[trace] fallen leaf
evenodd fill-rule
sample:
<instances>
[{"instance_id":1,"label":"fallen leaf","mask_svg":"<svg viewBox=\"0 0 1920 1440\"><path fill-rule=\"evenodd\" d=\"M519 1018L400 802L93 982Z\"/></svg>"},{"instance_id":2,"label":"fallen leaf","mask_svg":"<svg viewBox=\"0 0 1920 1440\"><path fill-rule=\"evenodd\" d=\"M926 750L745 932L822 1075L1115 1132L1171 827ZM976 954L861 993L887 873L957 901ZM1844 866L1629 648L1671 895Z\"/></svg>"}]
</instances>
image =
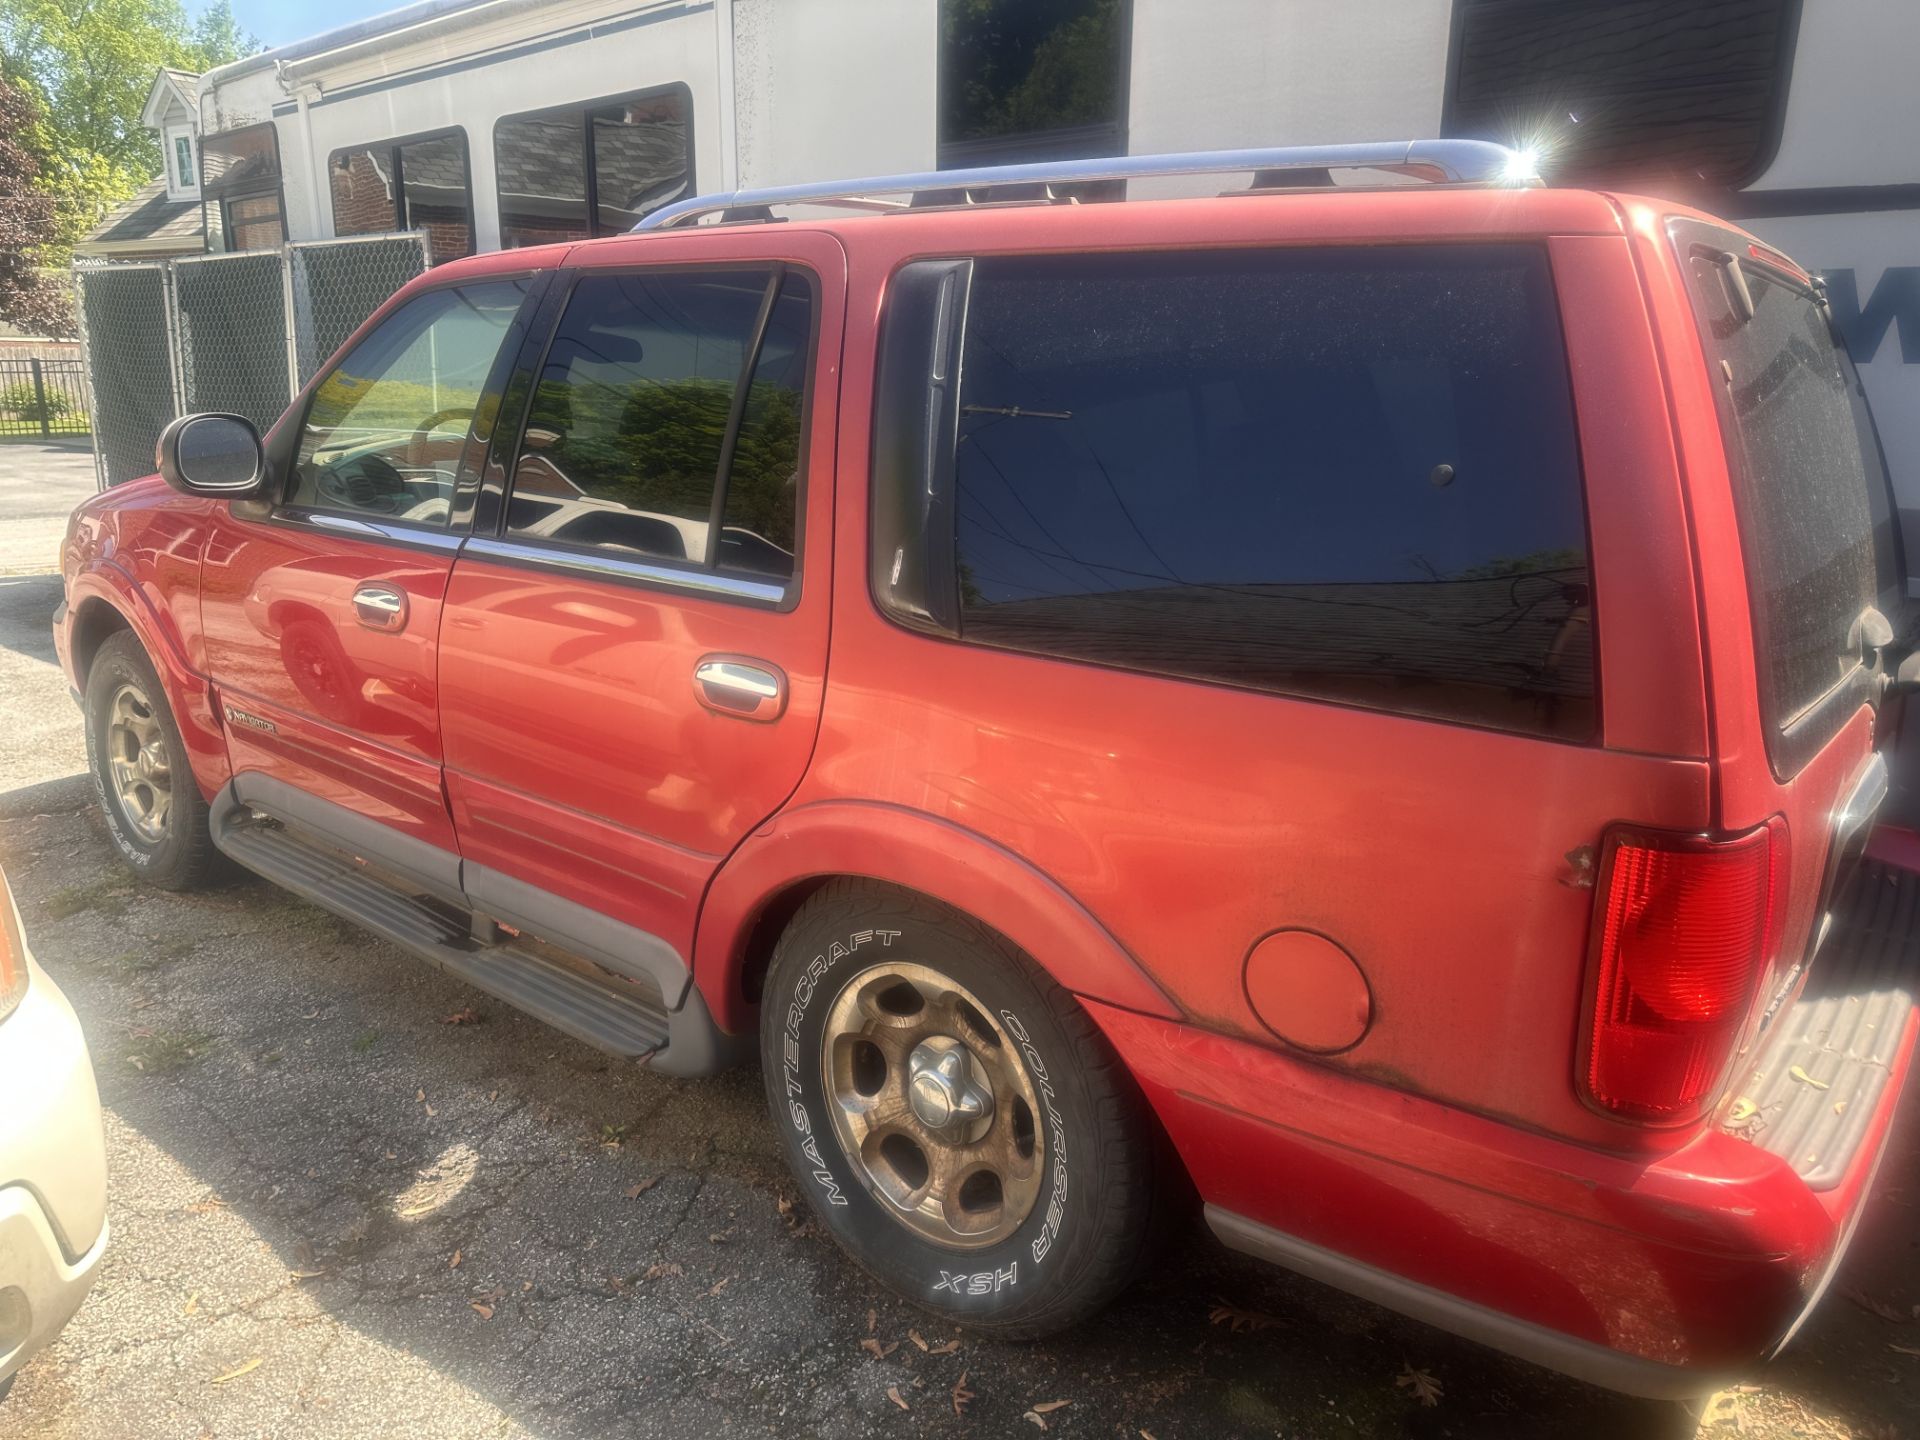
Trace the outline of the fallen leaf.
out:
<instances>
[{"instance_id":1,"label":"fallen leaf","mask_svg":"<svg viewBox=\"0 0 1920 1440\"><path fill-rule=\"evenodd\" d=\"M1403 1362L1403 1368L1395 1381L1396 1386L1408 1388L1421 1405L1429 1408L1437 1406L1443 1394L1443 1387L1433 1375L1423 1369L1416 1370L1409 1364Z\"/></svg>"},{"instance_id":2,"label":"fallen leaf","mask_svg":"<svg viewBox=\"0 0 1920 1440\"><path fill-rule=\"evenodd\" d=\"M427 1200L408 1207L397 1212L400 1218L414 1218L427 1213L437 1208L441 1202L437 1200Z\"/></svg>"},{"instance_id":3,"label":"fallen leaf","mask_svg":"<svg viewBox=\"0 0 1920 1440\"><path fill-rule=\"evenodd\" d=\"M1141 1440L1156 1440L1156 1437L1149 1431L1144 1428L1140 1428L1138 1434Z\"/></svg>"},{"instance_id":4,"label":"fallen leaf","mask_svg":"<svg viewBox=\"0 0 1920 1440\"><path fill-rule=\"evenodd\" d=\"M426 1098L423 1088L416 1091L416 1102L424 1103Z\"/></svg>"},{"instance_id":5,"label":"fallen leaf","mask_svg":"<svg viewBox=\"0 0 1920 1440\"><path fill-rule=\"evenodd\" d=\"M1033 1409L1026 1410L1022 1417L1035 1425L1044 1432L1049 1428L1045 1419Z\"/></svg>"},{"instance_id":6,"label":"fallen leaf","mask_svg":"<svg viewBox=\"0 0 1920 1440\"><path fill-rule=\"evenodd\" d=\"M860 1342L861 1347L878 1359L884 1360L898 1348L898 1341L885 1344L870 1336Z\"/></svg>"},{"instance_id":7,"label":"fallen leaf","mask_svg":"<svg viewBox=\"0 0 1920 1440\"><path fill-rule=\"evenodd\" d=\"M777 1213L783 1217L788 1216L794 1208L794 1202L791 1197L784 1195L779 1195L776 1202Z\"/></svg>"},{"instance_id":8,"label":"fallen leaf","mask_svg":"<svg viewBox=\"0 0 1920 1440\"><path fill-rule=\"evenodd\" d=\"M424 1108L426 1117L432 1118L437 1115L436 1107L429 1102Z\"/></svg>"},{"instance_id":9,"label":"fallen leaf","mask_svg":"<svg viewBox=\"0 0 1920 1440\"><path fill-rule=\"evenodd\" d=\"M470 1301L470 1307L483 1320L491 1320L495 1312L493 1306L479 1301Z\"/></svg>"},{"instance_id":10,"label":"fallen leaf","mask_svg":"<svg viewBox=\"0 0 1920 1440\"><path fill-rule=\"evenodd\" d=\"M302 1015L302 1019L310 1021L318 1018L321 1010L317 1009Z\"/></svg>"},{"instance_id":11,"label":"fallen leaf","mask_svg":"<svg viewBox=\"0 0 1920 1440\"><path fill-rule=\"evenodd\" d=\"M624 1190L625 1197L629 1199L635 1199L658 1184L660 1177L655 1176L645 1178Z\"/></svg>"},{"instance_id":12,"label":"fallen leaf","mask_svg":"<svg viewBox=\"0 0 1920 1440\"><path fill-rule=\"evenodd\" d=\"M463 1251L457 1248L448 1261L448 1269L456 1269L460 1267L463 1259Z\"/></svg>"},{"instance_id":13,"label":"fallen leaf","mask_svg":"<svg viewBox=\"0 0 1920 1440\"><path fill-rule=\"evenodd\" d=\"M260 1366L263 1362L264 1357L255 1356L234 1369L221 1375L212 1378L210 1383L218 1385L227 1383L247 1374Z\"/></svg>"},{"instance_id":14,"label":"fallen leaf","mask_svg":"<svg viewBox=\"0 0 1920 1440\"><path fill-rule=\"evenodd\" d=\"M186 1315L192 1315L198 1312L199 1292L194 1292L186 1301L181 1312Z\"/></svg>"},{"instance_id":15,"label":"fallen leaf","mask_svg":"<svg viewBox=\"0 0 1920 1440\"><path fill-rule=\"evenodd\" d=\"M967 1388L968 1372L964 1370L950 1391L953 1411L956 1416L962 1416L968 1403L975 1397L974 1392Z\"/></svg>"},{"instance_id":16,"label":"fallen leaf","mask_svg":"<svg viewBox=\"0 0 1920 1440\"><path fill-rule=\"evenodd\" d=\"M497 1089L496 1090L490 1091L488 1096L489 1102L496 1101L499 1093Z\"/></svg>"},{"instance_id":17,"label":"fallen leaf","mask_svg":"<svg viewBox=\"0 0 1920 1440\"><path fill-rule=\"evenodd\" d=\"M1232 1332L1250 1331L1257 1332L1279 1324L1276 1318L1266 1314L1238 1307L1216 1296L1216 1304L1209 1314L1210 1324L1227 1326Z\"/></svg>"},{"instance_id":18,"label":"fallen leaf","mask_svg":"<svg viewBox=\"0 0 1920 1440\"><path fill-rule=\"evenodd\" d=\"M1905 1346L1889 1341L1888 1348L1893 1351L1911 1356L1920 1357L1920 1348Z\"/></svg>"},{"instance_id":19,"label":"fallen leaf","mask_svg":"<svg viewBox=\"0 0 1920 1440\"><path fill-rule=\"evenodd\" d=\"M1034 1404L1030 1409L1043 1415L1052 1413L1070 1405L1073 1401L1064 1399Z\"/></svg>"},{"instance_id":20,"label":"fallen leaf","mask_svg":"<svg viewBox=\"0 0 1920 1440\"><path fill-rule=\"evenodd\" d=\"M383 1152L383 1158L388 1161L393 1161L398 1157L393 1150L387 1150Z\"/></svg>"},{"instance_id":21,"label":"fallen leaf","mask_svg":"<svg viewBox=\"0 0 1920 1440\"><path fill-rule=\"evenodd\" d=\"M923 1354L929 1351L929 1344L916 1330L910 1328L908 1332L908 1338Z\"/></svg>"},{"instance_id":22,"label":"fallen leaf","mask_svg":"<svg viewBox=\"0 0 1920 1440\"><path fill-rule=\"evenodd\" d=\"M1830 1083L1813 1078L1801 1065L1794 1065L1789 1072L1790 1077L1819 1090L1830 1090Z\"/></svg>"},{"instance_id":23,"label":"fallen leaf","mask_svg":"<svg viewBox=\"0 0 1920 1440\"><path fill-rule=\"evenodd\" d=\"M440 1023L447 1025L475 1025L481 1023L482 1018L470 1005L443 1018Z\"/></svg>"},{"instance_id":24,"label":"fallen leaf","mask_svg":"<svg viewBox=\"0 0 1920 1440\"><path fill-rule=\"evenodd\" d=\"M684 1274L683 1267L673 1262L657 1262L649 1267L644 1275L644 1279L653 1280L665 1277L676 1277Z\"/></svg>"},{"instance_id":25,"label":"fallen leaf","mask_svg":"<svg viewBox=\"0 0 1920 1440\"><path fill-rule=\"evenodd\" d=\"M910 1410L910 1405L901 1395L897 1386L889 1386L886 1392L889 1399L897 1406L904 1411Z\"/></svg>"},{"instance_id":26,"label":"fallen leaf","mask_svg":"<svg viewBox=\"0 0 1920 1440\"><path fill-rule=\"evenodd\" d=\"M866 1315L867 1326L867 1330L870 1336L875 1332L877 1321L877 1311L870 1308Z\"/></svg>"},{"instance_id":27,"label":"fallen leaf","mask_svg":"<svg viewBox=\"0 0 1920 1440\"><path fill-rule=\"evenodd\" d=\"M959 1350L961 1341L957 1338L953 1338L939 1345L932 1347L928 1353L935 1356L951 1354Z\"/></svg>"},{"instance_id":28,"label":"fallen leaf","mask_svg":"<svg viewBox=\"0 0 1920 1440\"><path fill-rule=\"evenodd\" d=\"M289 1276L294 1279L301 1280L320 1277L326 1274L325 1270L289 1270Z\"/></svg>"},{"instance_id":29,"label":"fallen leaf","mask_svg":"<svg viewBox=\"0 0 1920 1440\"><path fill-rule=\"evenodd\" d=\"M1832 1112L1836 1115L1844 1114L1848 1103L1844 1100L1835 1102Z\"/></svg>"},{"instance_id":30,"label":"fallen leaf","mask_svg":"<svg viewBox=\"0 0 1920 1440\"><path fill-rule=\"evenodd\" d=\"M724 1290L734 1277L730 1275L712 1285L705 1294L710 1298L717 1296Z\"/></svg>"},{"instance_id":31,"label":"fallen leaf","mask_svg":"<svg viewBox=\"0 0 1920 1440\"><path fill-rule=\"evenodd\" d=\"M733 1233L733 1227L724 1230L710 1233L708 1238L710 1243L717 1244L725 1243Z\"/></svg>"},{"instance_id":32,"label":"fallen leaf","mask_svg":"<svg viewBox=\"0 0 1920 1440\"><path fill-rule=\"evenodd\" d=\"M1909 1316L1891 1304L1868 1295L1859 1289L1849 1288L1842 1291L1845 1297L1861 1308L1890 1323L1901 1324L1907 1323Z\"/></svg>"},{"instance_id":33,"label":"fallen leaf","mask_svg":"<svg viewBox=\"0 0 1920 1440\"><path fill-rule=\"evenodd\" d=\"M1729 1110L1726 1122L1731 1125L1739 1125L1750 1121L1758 1112L1758 1105L1750 1098L1742 1096L1735 1100Z\"/></svg>"}]
</instances>

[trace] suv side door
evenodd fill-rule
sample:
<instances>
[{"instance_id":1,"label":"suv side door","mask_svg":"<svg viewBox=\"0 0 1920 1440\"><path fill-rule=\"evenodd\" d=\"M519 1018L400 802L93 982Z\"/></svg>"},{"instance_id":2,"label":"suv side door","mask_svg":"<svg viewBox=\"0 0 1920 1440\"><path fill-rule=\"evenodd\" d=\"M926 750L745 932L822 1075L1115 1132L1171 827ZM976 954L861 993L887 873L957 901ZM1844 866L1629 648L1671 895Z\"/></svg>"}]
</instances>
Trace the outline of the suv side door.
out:
<instances>
[{"instance_id":1,"label":"suv side door","mask_svg":"<svg viewBox=\"0 0 1920 1440\"><path fill-rule=\"evenodd\" d=\"M201 575L208 665L224 716L237 795L344 840L372 820L441 851L434 873L456 885L453 834L441 793L439 711L435 650L446 582L470 515L477 476L462 483L475 417L492 413L482 399L498 385L493 369L537 280L524 274L459 281L416 292L367 331L303 396L272 438L271 452L291 457L279 499L215 507Z\"/></svg>"},{"instance_id":2,"label":"suv side door","mask_svg":"<svg viewBox=\"0 0 1920 1440\"><path fill-rule=\"evenodd\" d=\"M525 352L507 390L532 396L516 435L503 423L488 461L476 527L452 570L439 655L447 789L473 904L574 948L605 934L600 950L668 949L685 962L706 880L739 841L793 793L813 752L827 660L833 471L846 262L837 239L821 233L754 234L652 235L593 248L594 262L557 280L567 293L550 340Z\"/></svg>"}]
</instances>

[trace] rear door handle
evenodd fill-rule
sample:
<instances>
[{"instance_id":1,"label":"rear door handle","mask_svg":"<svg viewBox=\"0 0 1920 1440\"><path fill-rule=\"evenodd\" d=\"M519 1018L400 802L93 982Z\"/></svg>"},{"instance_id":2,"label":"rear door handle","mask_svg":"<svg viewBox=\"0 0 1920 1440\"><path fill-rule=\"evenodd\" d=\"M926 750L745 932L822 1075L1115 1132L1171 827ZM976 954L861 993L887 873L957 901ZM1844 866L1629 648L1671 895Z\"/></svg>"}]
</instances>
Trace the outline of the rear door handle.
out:
<instances>
[{"instance_id":1,"label":"rear door handle","mask_svg":"<svg viewBox=\"0 0 1920 1440\"><path fill-rule=\"evenodd\" d=\"M747 657L724 655L708 655L699 660L694 672L695 696L703 706L717 714L763 722L775 720L783 713L787 699L787 681L782 671L767 662Z\"/></svg>"},{"instance_id":2,"label":"rear door handle","mask_svg":"<svg viewBox=\"0 0 1920 1440\"><path fill-rule=\"evenodd\" d=\"M394 586L383 584L362 584L353 592L352 602L356 618L363 627L383 631L398 631L404 628L409 617L409 606L406 594Z\"/></svg>"}]
</instances>

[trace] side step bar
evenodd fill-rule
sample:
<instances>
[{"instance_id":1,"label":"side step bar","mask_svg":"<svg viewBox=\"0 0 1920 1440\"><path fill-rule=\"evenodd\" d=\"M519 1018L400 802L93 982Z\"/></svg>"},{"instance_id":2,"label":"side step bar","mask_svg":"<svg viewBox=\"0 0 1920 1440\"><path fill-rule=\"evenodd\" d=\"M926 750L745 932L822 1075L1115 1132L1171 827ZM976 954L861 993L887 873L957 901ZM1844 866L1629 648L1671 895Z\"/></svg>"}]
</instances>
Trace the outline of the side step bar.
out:
<instances>
[{"instance_id":1,"label":"side step bar","mask_svg":"<svg viewBox=\"0 0 1920 1440\"><path fill-rule=\"evenodd\" d=\"M696 987L684 985L676 1008L669 1008L658 985L635 974L616 974L584 957L551 958L549 950L517 944L488 917L421 892L419 886L376 869L258 812L224 790L212 806L212 835L217 846L235 862L567 1034L615 1056L644 1062L662 1073L683 1076L712 1073L742 1059L754 1037L733 1037L718 1031Z\"/></svg>"},{"instance_id":2,"label":"side step bar","mask_svg":"<svg viewBox=\"0 0 1920 1440\"><path fill-rule=\"evenodd\" d=\"M1756 1106L1750 1120L1727 1127L1788 1162L1813 1190L1831 1189L1842 1180L1863 1143L1887 1085L1920 991L1920 875L1867 859L1853 875L1798 999L1776 1015L1749 1072L1735 1094Z\"/></svg>"}]
</instances>

